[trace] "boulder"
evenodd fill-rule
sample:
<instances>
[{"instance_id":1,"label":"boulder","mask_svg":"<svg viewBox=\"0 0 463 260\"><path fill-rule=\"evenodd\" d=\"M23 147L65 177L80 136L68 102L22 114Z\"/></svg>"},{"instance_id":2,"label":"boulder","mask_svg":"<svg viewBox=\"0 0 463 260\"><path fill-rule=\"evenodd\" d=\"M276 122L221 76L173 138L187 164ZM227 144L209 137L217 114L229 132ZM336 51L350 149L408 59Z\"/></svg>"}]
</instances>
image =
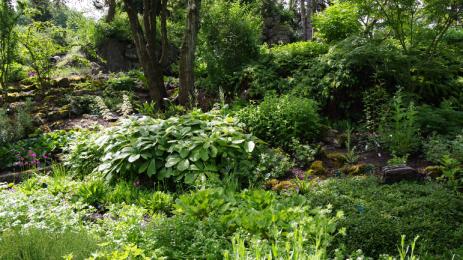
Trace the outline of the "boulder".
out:
<instances>
[{"instance_id":1,"label":"boulder","mask_svg":"<svg viewBox=\"0 0 463 260\"><path fill-rule=\"evenodd\" d=\"M383 183L388 184L397 183L403 181L420 181L424 180L424 176L417 171L416 169L409 166L387 166L383 168L381 176Z\"/></svg>"}]
</instances>

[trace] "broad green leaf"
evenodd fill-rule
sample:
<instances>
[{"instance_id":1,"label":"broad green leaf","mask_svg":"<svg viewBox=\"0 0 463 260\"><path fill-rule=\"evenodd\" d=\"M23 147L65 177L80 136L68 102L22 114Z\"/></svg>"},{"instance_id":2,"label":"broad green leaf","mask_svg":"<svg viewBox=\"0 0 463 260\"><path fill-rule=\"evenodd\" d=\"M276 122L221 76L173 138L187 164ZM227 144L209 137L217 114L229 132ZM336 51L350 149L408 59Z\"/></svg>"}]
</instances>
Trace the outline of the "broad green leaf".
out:
<instances>
[{"instance_id":1,"label":"broad green leaf","mask_svg":"<svg viewBox=\"0 0 463 260\"><path fill-rule=\"evenodd\" d=\"M151 161L147 161L145 162L139 167L138 171L139 175L141 173L147 172L146 171Z\"/></svg>"},{"instance_id":2,"label":"broad green leaf","mask_svg":"<svg viewBox=\"0 0 463 260\"><path fill-rule=\"evenodd\" d=\"M134 162L140 158L140 154L134 154L136 155L131 155L128 160L130 163Z\"/></svg>"},{"instance_id":3,"label":"broad green leaf","mask_svg":"<svg viewBox=\"0 0 463 260\"><path fill-rule=\"evenodd\" d=\"M177 164L181 161L181 158L177 156L169 156L166 162L165 167L168 168L169 168Z\"/></svg>"},{"instance_id":4,"label":"broad green leaf","mask_svg":"<svg viewBox=\"0 0 463 260\"><path fill-rule=\"evenodd\" d=\"M253 141L249 141L249 143L248 141L245 147L246 152L251 153L252 153L255 148L255 143Z\"/></svg>"},{"instance_id":5,"label":"broad green leaf","mask_svg":"<svg viewBox=\"0 0 463 260\"><path fill-rule=\"evenodd\" d=\"M196 174L191 173L187 173L186 175L185 173L185 177L184 179L186 184L193 184L196 178Z\"/></svg>"},{"instance_id":6,"label":"broad green leaf","mask_svg":"<svg viewBox=\"0 0 463 260\"><path fill-rule=\"evenodd\" d=\"M149 163L149 166L147 168L147 175L151 177L152 176L155 174L156 174L156 159L153 158Z\"/></svg>"},{"instance_id":7,"label":"broad green leaf","mask_svg":"<svg viewBox=\"0 0 463 260\"><path fill-rule=\"evenodd\" d=\"M189 160L187 159L186 159L182 160L182 161L178 163L177 168L178 170L182 172L188 169L190 165Z\"/></svg>"}]
</instances>

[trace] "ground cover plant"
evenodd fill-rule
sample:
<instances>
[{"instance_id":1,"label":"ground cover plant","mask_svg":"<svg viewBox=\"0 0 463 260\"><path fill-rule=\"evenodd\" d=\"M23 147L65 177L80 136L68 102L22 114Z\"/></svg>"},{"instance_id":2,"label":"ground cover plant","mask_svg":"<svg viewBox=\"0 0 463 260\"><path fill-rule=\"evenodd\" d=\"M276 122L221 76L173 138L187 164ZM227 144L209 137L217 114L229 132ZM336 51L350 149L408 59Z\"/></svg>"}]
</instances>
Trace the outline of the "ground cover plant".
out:
<instances>
[{"instance_id":1,"label":"ground cover plant","mask_svg":"<svg viewBox=\"0 0 463 260\"><path fill-rule=\"evenodd\" d=\"M459 0L346 0L340 1L202 0L108 0L102 1L0 0L0 259L119 259L287 259L296 260L353 259L463 259L463 29L463 3Z\"/></svg>"}]
</instances>

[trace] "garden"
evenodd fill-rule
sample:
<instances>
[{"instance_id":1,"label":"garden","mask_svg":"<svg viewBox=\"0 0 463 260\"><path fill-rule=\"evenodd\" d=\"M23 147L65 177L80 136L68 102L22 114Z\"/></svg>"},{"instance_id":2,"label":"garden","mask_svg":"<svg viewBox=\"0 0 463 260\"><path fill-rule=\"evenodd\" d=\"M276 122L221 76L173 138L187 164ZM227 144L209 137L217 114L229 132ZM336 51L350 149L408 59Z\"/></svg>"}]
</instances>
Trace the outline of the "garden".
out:
<instances>
[{"instance_id":1,"label":"garden","mask_svg":"<svg viewBox=\"0 0 463 260\"><path fill-rule=\"evenodd\" d=\"M295 260L336 259L463 259L463 2L459 0L338 0L334 1L214 0L67 0L0 0L0 260L78 259L94 260L152 259L288 259Z\"/></svg>"}]
</instances>

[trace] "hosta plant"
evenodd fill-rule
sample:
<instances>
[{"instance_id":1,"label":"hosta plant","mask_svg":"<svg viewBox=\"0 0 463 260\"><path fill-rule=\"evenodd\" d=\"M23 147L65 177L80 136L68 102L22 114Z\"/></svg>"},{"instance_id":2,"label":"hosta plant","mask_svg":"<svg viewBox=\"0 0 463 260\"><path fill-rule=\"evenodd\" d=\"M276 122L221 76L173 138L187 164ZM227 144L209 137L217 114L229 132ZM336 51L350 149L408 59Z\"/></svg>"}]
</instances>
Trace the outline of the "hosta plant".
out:
<instances>
[{"instance_id":1,"label":"hosta plant","mask_svg":"<svg viewBox=\"0 0 463 260\"><path fill-rule=\"evenodd\" d=\"M96 141L88 140L85 145L90 146L96 145L101 154L93 153L98 159L98 164L95 170L103 173L110 180L120 177L132 179L138 178L142 175L147 176L159 183L175 186L180 183L193 184L195 180L210 173L216 173L222 176L232 174L241 180L246 180L252 167L251 157L256 144L256 139L251 135L245 133L234 118L221 116L217 112L204 113L196 111L183 116L174 117L164 120L147 117L132 117L122 120L119 125L108 129L100 134Z\"/></svg>"}]
</instances>

